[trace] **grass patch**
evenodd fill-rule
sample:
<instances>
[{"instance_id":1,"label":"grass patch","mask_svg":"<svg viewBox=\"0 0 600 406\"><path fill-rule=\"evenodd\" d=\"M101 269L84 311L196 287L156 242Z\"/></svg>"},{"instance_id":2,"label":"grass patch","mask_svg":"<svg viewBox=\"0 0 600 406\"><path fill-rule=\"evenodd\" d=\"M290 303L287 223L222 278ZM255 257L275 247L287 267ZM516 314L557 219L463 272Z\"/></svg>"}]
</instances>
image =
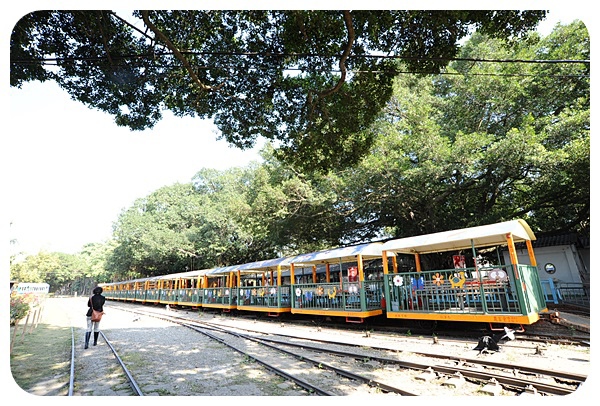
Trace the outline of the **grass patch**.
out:
<instances>
[{"instance_id":1,"label":"grass patch","mask_svg":"<svg viewBox=\"0 0 600 406\"><path fill-rule=\"evenodd\" d=\"M67 390L69 385L71 352L71 329L67 327L58 327L40 323L31 333L27 332L21 337L22 327L19 325L10 359L12 375L16 383L25 391L29 391L36 385L47 380L51 377L57 379L64 380Z\"/></svg>"}]
</instances>

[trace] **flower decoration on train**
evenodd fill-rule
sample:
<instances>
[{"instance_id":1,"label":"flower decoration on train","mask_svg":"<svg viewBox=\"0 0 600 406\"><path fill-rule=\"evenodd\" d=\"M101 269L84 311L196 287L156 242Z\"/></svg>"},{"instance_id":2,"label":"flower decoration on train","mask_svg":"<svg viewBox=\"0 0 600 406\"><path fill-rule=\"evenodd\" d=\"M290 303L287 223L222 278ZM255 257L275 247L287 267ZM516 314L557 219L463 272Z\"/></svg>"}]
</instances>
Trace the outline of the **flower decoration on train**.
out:
<instances>
[{"instance_id":1,"label":"flower decoration on train","mask_svg":"<svg viewBox=\"0 0 600 406\"><path fill-rule=\"evenodd\" d=\"M327 290L328 297L331 299L335 298L335 297L337 294L337 290L335 286L330 289Z\"/></svg>"},{"instance_id":2,"label":"flower decoration on train","mask_svg":"<svg viewBox=\"0 0 600 406\"><path fill-rule=\"evenodd\" d=\"M272 287L270 290L270 294L273 295L277 294L276 293L276 288Z\"/></svg>"},{"instance_id":3,"label":"flower decoration on train","mask_svg":"<svg viewBox=\"0 0 600 406\"><path fill-rule=\"evenodd\" d=\"M439 273L436 273L433 278L433 284L434 282L437 286L441 286L444 282L444 276Z\"/></svg>"},{"instance_id":4,"label":"flower decoration on train","mask_svg":"<svg viewBox=\"0 0 600 406\"><path fill-rule=\"evenodd\" d=\"M300 296L302 292L300 288L298 288L295 290L296 296Z\"/></svg>"},{"instance_id":5,"label":"flower decoration on train","mask_svg":"<svg viewBox=\"0 0 600 406\"><path fill-rule=\"evenodd\" d=\"M402 286L403 284L403 279L400 275L396 275L393 279L393 282L395 286Z\"/></svg>"}]
</instances>

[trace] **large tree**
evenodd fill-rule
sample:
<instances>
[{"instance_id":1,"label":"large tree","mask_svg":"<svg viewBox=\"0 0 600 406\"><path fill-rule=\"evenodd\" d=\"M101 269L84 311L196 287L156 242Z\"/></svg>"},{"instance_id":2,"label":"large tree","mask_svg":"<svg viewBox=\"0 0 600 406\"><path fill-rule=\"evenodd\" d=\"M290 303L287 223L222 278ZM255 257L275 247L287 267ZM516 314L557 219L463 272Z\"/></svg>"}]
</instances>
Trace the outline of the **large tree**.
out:
<instances>
[{"instance_id":1,"label":"large tree","mask_svg":"<svg viewBox=\"0 0 600 406\"><path fill-rule=\"evenodd\" d=\"M163 187L146 197L137 199L131 207L123 211L114 225L115 247L107 266L120 277L149 276L194 269L201 269L243 263L285 255L291 255L337 245L343 233L344 213L337 210L334 204L338 199L332 185L319 175L307 176L273 158L273 152L268 145L263 151L264 163L226 170L202 169L193 177L192 182Z\"/></svg>"},{"instance_id":2,"label":"large tree","mask_svg":"<svg viewBox=\"0 0 600 406\"><path fill-rule=\"evenodd\" d=\"M376 134L376 144L360 166L345 173L345 190L339 194L353 205L352 217L355 223L355 238L359 240L384 236L402 237L496 222L516 218L525 218L536 232L577 232L588 234L590 230L590 94L589 34L582 22L558 27L546 39L533 34L521 44L511 46L485 36L475 35L466 43L461 57L470 62L453 62L444 75L428 77L399 76L394 94L381 118L371 130ZM516 62L539 60L547 58L563 63L540 63ZM476 56L499 62L475 63Z\"/></svg>"},{"instance_id":3,"label":"large tree","mask_svg":"<svg viewBox=\"0 0 600 406\"><path fill-rule=\"evenodd\" d=\"M166 108L178 115L213 119L227 141L241 148L251 147L259 136L276 141L282 158L307 168L326 169L346 165L364 155L374 141L366 130L391 97L393 79L399 73L398 60L403 60L403 67L413 72L438 73L459 51L459 42L474 29L489 35L510 39L532 30L545 15L544 11L483 10L453 11L354 10L350 11L319 10L315 11L292 10L206 11L177 10L173 11L137 11L128 17L109 11L36 11L25 16L15 25L11 39L11 86L19 86L30 80L54 80L76 100L113 115L117 124L139 130L151 127L161 119L161 111Z\"/></svg>"},{"instance_id":4,"label":"large tree","mask_svg":"<svg viewBox=\"0 0 600 406\"><path fill-rule=\"evenodd\" d=\"M263 150L263 163L224 171L201 169L189 184L168 186L138 201L121 215L114 228L118 244L110 261L112 269L138 276L201 268L240 263L392 236L401 237L495 222L519 217L527 219L536 231L590 231L590 120L589 61L589 34L581 22L558 27L545 39L533 34L520 44L510 43L478 34L465 43L461 61L454 62L440 75L399 75L385 109L363 137L375 140L364 159L349 162L339 171L304 173L292 164L277 160L269 146ZM550 63L530 63L544 59L553 59ZM488 61L476 61L483 55Z\"/></svg>"},{"instance_id":5,"label":"large tree","mask_svg":"<svg viewBox=\"0 0 600 406\"><path fill-rule=\"evenodd\" d=\"M89 265L83 257L77 254L68 254L57 252L50 252L40 251L37 255L29 255L22 261L11 265L10 270L10 279L19 282L30 282L34 283L45 282L50 285L50 291L53 292L77 279L84 277L89 273Z\"/></svg>"}]
</instances>

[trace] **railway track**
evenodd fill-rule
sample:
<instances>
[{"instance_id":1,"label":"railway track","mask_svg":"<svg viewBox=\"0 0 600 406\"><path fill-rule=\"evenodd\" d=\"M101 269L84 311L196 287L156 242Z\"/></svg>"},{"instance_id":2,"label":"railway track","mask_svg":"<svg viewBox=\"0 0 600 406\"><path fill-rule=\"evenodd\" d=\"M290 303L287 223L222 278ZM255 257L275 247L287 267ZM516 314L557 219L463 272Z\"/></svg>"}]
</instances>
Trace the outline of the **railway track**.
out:
<instances>
[{"instance_id":1,"label":"railway track","mask_svg":"<svg viewBox=\"0 0 600 406\"><path fill-rule=\"evenodd\" d=\"M575 392L585 380L587 376L520 365L493 362L483 359L471 359L440 354L411 352L411 356L421 357L419 361L407 361L401 351L393 351L388 348L360 345L344 345L352 347L349 351L339 349L341 343L281 334L266 334L262 332L231 328L225 328L221 325L187 318L171 314L125 309L137 313L161 318L198 331L234 349L245 356L250 357L270 371L291 380L312 394L327 395L347 394L354 386L348 380L372 387L379 391L407 396L413 395L428 394L432 382L436 382L441 386L461 386L463 392L470 384L474 391L486 388L492 393L499 391L510 392L514 394L535 393L542 395L565 395ZM328 371L328 383L334 374L342 379L335 385L344 389L333 392L307 380L307 376L317 377L316 383L323 382L323 371ZM289 373L293 370L312 373L296 377ZM385 369L388 373L373 374L374 369ZM377 376L387 376L388 380L378 379ZM419 392L419 382L423 383L423 389ZM382 355L373 355L379 351Z\"/></svg>"},{"instance_id":2,"label":"railway track","mask_svg":"<svg viewBox=\"0 0 600 406\"><path fill-rule=\"evenodd\" d=\"M406 396L413 396L418 395L409 390L384 383L376 380L369 376L355 372L343 367L331 365L322 360L310 357L306 352L300 353L283 349L258 338L210 323L195 322L182 317L161 314L153 312L142 312L136 311L137 314L155 317L186 327L204 335L222 344L257 363L272 373L292 382L305 390L309 395L336 396L348 395L357 392L369 392L369 390L360 386L365 385L377 392L390 393Z\"/></svg>"},{"instance_id":3,"label":"railway track","mask_svg":"<svg viewBox=\"0 0 600 406\"><path fill-rule=\"evenodd\" d=\"M287 337L297 342L284 341L280 339L266 338L257 339L246 335L241 335L249 339L271 343L273 347L282 350L286 347L295 349L288 352L303 358L306 350L322 355L331 355L361 362L367 360L371 362L375 361L387 366L393 365L401 369L419 371L421 379L426 380L437 378L462 384L461 379L470 380L477 385L490 385L490 391L499 386L520 393L537 393L547 395L566 395L575 392L587 377L583 375L504 363L499 363L481 359L470 359L438 354L411 352L416 355L421 355L428 361L419 363L402 360L397 357L397 352L391 356L373 356L373 350L389 354L389 349L370 346L367 353L365 345L350 345L351 349L347 351L325 348L323 344L339 346L338 342L319 340L310 340L298 337ZM320 345L308 345L307 341L318 342ZM385 387L386 383L376 382L377 386ZM549 384L548 381L555 381L557 384ZM342 360L342 363L349 363Z\"/></svg>"},{"instance_id":4,"label":"railway track","mask_svg":"<svg viewBox=\"0 0 600 406\"><path fill-rule=\"evenodd\" d=\"M79 378L77 371L83 371L84 365L76 365L76 360L78 360L83 364L85 361L83 355L76 357L77 348L74 331L71 328L72 338L72 350L68 396L85 395L89 393L92 389L96 391L105 384L111 386L123 379L127 381L130 391L122 388L119 390L121 395L145 396L134 378L114 347L104 333L101 331L100 336L105 342L107 346L99 346L94 349L93 362L94 375L91 380L88 374ZM115 370L115 364L119 364L117 370Z\"/></svg>"},{"instance_id":5,"label":"railway track","mask_svg":"<svg viewBox=\"0 0 600 406\"><path fill-rule=\"evenodd\" d=\"M364 324L354 324L329 320L325 317L305 319L301 317L289 318L287 314L281 321L291 325L337 329L342 331L357 332L375 332L380 335L399 336L397 335L431 337L438 336L456 342L469 343L484 335L492 334L487 324L481 323L469 323L463 324L454 322L448 324L426 321L413 320L414 324L405 327L404 321L374 318L366 320ZM532 331L526 328L518 333L519 340L505 344L509 346L521 346L525 340L533 349L542 345L552 344L590 347L590 333L576 331L563 326L553 325L548 321L548 328ZM251 322L256 320L273 321L273 317L268 317L262 314L254 314L236 313L233 317ZM215 311L212 309L202 311L209 313Z\"/></svg>"},{"instance_id":6,"label":"railway track","mask_svg":"<svg viewBox=\"0 0 600 406\"><path fill-rule=\"evenodd\" d=\"M179 322L183 325L208 336L233 349L243 355L251 358L270 371L284 378L292 381L312 394L327 396L346 395L357 389L357 385L365 384L387 393L393 393L406 396L414 396L415 394L404 389L385 384L366 376L355 373L345 368L341 368L312 357L293 351L287 351L280 347L270 344L263 340L255 338L216 326L211 327ZM333 376L327 372L334 372L338 378L333 390L330 384L326 387L321 383L325 380L331 383Z\"/></svg>"}]
</instances>

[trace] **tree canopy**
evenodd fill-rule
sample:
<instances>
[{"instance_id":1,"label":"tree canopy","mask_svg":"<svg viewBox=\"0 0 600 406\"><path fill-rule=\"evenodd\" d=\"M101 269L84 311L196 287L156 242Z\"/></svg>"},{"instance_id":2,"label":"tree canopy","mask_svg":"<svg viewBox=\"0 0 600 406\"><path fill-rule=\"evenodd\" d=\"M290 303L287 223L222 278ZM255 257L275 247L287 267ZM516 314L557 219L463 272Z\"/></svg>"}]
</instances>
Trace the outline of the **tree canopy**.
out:
<instances>
[{"instance_id":1,"label":"tree canopy","mask_svg":"<svg viewBox=\"0 0 600 406\"><path fill-rule=\"evenodd\" d=\"M385 238L410 236L521 218L525 219L536 232L575 232L590 234L590 119L589 62L557 64L469 63L454 61L443 75L424 76L408 74L400 75L395 79L392 96L382 112L368 130L375 141L366 157L329 173L299 171L294 165L280 161L268 147L263 152L264 163L225 171L201 170L188 185L175 185L141 200L122 215L116 225L119 246L116 251L141 247L118 256L138 265L132 268L128 262L120 262L116 269L136 269L141 272L165 272L167 264L180 270L194 260L197 267L235 264ZM541 52L562 59L586 61L589 57L589 36L583 24L579 22L557 28L545 39L533 33L519 46L481 35L473 35L460 55L466 61L482 55L497 60L538 59ZM198 256L192 258L179 248ZM176 262L168 255L180 256Z\"/></svg>"},{"instance_id":2,"label":"tree canopy","mask_svg":"<svg viewBox=\"0 0 600 406\"><path fill-rule=\"evenodd\" d=\"M11 38L10 84L18 87L30 80L54 80L76 100L114 116L117 125L139 130L153 127L161 118L164 108L178 115L213 119L226 141L241 148L251 147L259 136L276 143L279 157L304 168L326 170L340 167L365 155L375 141L368 129L392 96L393 80L402 69L417 73L437 73L456 57L460 49L459 42L475 29L484 34L505 39L513 39L533 29L545 15L544 11L485 10L447 11L402 10L352 11L318 10L259 10L231 11L162 10L158 11L135 11L129 17L110 11L36 11L25 16L15 25Z\"/></svg>"},{"instance_id":3,"label":"tree canopy","mask_svg":"<svg viewBox=\"0 0 600 406\"><path fill-rule=\"evenodd\" d=\"M358 78L354 73L331 95L325 96L327 107L313 126L324 126L295 140L271 134L274 146L268 143L262 152L264 162L223 171L201 168L189 183L166 186L136 201L114 222L114 240L109 247L87 246L82 265L67 257L30 258L28 266L15 266L15 271L27 276L31 269L49 269L60 280L64 279L57 267L79 270L98 277L123 279L254 261L354 243L435 232L519 218L525 219L535 232L574 232L590 235L590 37L583 23L578 21L568 25L558 25L547 38L531 32L517 42L477 31L462 46L451 62L437 65L411 65L411 60L389 63L395 70L383 87L372 70ZM47 79L62 81L77 95L114 106L126 123L142 110L124 110L112 94L96 91L110 82L99 80L111 70L103 61L99 70L83 77L84 59L74 59L53 73L42 65L20 78L14 64L10 74L15 86L26 80ZM307 55L290 55L286 61L304 66L297 74L283 73L279 84L297 84L274 93L279 97L293 88L298 100L334 85L336 75ZM188 104L192 93L218 114L227 115L212 97L220 98L223 110L231 101L211 91L199 92L181 65L178 78L180 88L165 98L167 105L177 99L178 113L201 115ZM140 81L143 72L156 82L146 90L158 99L175 80L176 55L170 54L171 66L148 62L148 70L126 65ZM368 120L361 111L343 110L362 94L355 86L359 81L379 103ZM306 116L283 115L301 107L279 110L273 105L262 125L287 126L286 120L300 120L286 128L296 131ZM336 120L360 120L342 148L345 138L325 139L333 122L328 114L335 110ZM217 13L230 23L254 16L253 30L265 12ZM292 15L335 19L336 12L308 13L281 12L281 25ZM260 36L238 38L240 49L251 43L274 41L268 29ZM245 80L253 79L256 60L240 54L250 70ZM216 86L215 72L208 68L199 79ZM360 13L351 12L355 32L371 32L358 23ZM184 18L187 12L145 15L155 21L159 16ZM93 55L75 40L68 48L81 54ZM173 39L188 34L165 30L173 21L158 26ZM129 88L116 86L118 100L127 101ZM311 169L323 169L333 161L328 171L305 170L296 160L309 161ZM328 24L323 19L324 37L333 49L341 44L326 36ZM367 58L357 58L352 68L366 68ZM223 82L225 88L244 78L234 77ZM261 95L255 106L258 113L266 104ZM148 46L146 37L139 34L140 50ZM378 31L383 45L395 42ZM64 73L77 65L82 77L76 80L76 72ZM196 63L205 55L185 54ZM154 111L155 106L135 98L140 104ZM156 75L160 69L166 77L163 85ZM37 265L42 259L52 263L45 268ZM213 14L190 12L189 18ZM250 32L243 23L235 32ZM215 33L204 33L207 45ZM276 70L292 67L282 62ZM217 54L206 57L216 64ZM195 42L186 45L188 50L198 46ZM382 26L389 24L381 13ZM282 161L282 151L291 153ZM366 49L382 49L371 44ZM41 277L37 270L31 277Z\"/></svg>"},{"instance_id":4,"label":"tree canopy","mask_svg":"<svg viewBox=\"0 0 600 406\"><path fill-rule=\"evenodd\" d=\"M525 218L536 232L578 232L589 235L590 223L590 92L589 35L583 23L557 27L546 39L533 34L523 43L509 46L485 36L475 35L467 42L460 56L467 60L482 57L498 60L537 60L544 54L556 60L582 61L577 63L551 64L453 62L445 74L434 78L403 75L398 77L394 93L382 116L371 129L377 136L375 145L359 167L350 171L352 178L343 183L349 188L341 194L351 201L355 213L357 238L372 238L387 230L388 235L401 237L472 226L517 218Z\"/></svg>"}]
</instances>

